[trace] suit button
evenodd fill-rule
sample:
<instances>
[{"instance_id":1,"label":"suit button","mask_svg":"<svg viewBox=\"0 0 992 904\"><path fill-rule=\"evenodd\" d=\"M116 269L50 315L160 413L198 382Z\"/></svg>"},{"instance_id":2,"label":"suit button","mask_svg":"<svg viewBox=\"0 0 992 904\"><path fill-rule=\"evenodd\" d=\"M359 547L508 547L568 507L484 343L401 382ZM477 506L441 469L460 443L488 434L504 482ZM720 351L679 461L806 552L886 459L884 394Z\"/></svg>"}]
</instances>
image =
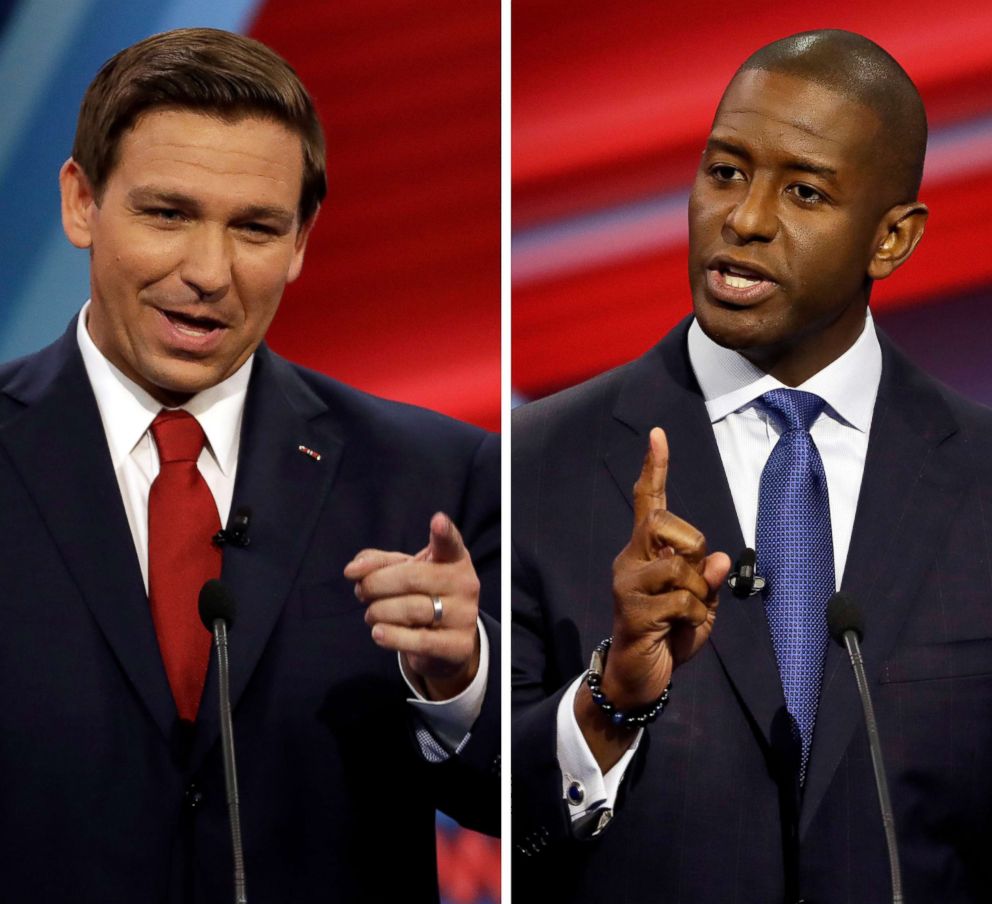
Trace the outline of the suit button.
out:
<instances>
[{"instance_id":1,"label":"suit button","mask_svg":"<svg viewBox=\"0 0 992 904\"><path fill-rule=\"evenodd\" d=\"M195 810L202 802L203 798L203 794L198 788L195 782L191 782L186 788L184 794L184 798L185 806L191 810Z\"/></svg>"}]
</instances>

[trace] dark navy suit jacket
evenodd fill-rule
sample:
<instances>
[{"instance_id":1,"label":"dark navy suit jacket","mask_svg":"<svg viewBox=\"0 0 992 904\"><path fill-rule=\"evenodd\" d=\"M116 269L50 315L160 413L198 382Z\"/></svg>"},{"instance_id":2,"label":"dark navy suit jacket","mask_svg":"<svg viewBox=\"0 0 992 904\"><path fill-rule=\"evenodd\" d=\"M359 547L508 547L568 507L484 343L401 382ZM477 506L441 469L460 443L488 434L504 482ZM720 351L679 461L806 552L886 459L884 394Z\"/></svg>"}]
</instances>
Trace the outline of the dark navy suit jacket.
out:
<instances>
[{"instance_id":1,"label":"dark navy suit jacket","mask_svg":"<svg viewBox=\"0 0 992 904\"><path fill-rule=\"evenodd\" d=\"M429 412L376 399L282 360L263 346L258 350L246 403L232 512L251 507L250 546L224 549L223 576L239 607L231 636L231 677L249 901L266 902L437 900L433 814L437 806L474 827L498 832L498 625L487 620L492 652L487 698L467 748L440 766L425 763L412 736L412 721L395 654L375 647L342 566L363 546L415 551L424 545L432 512L446 510L464 532L482 581L484 610L498 611L499 478L497 437ZM232 867L218 729L216 666L212 660L195 732L182 731L165 676L133 545L94 397L77 348L74 327L45 351L0 368L0 900L12 902L215 902L231 899ZM319 462L299 451L300 444L321 453Z\"/></svg>"},{"instance_id":2,"label":"dark navy suit jacket","mask_svg":"<svg viewBox=\"0 0 992 904\"><path fill-rule=\"evenodd\" d=\"M611 562L631 536L633 488L653 425L664 427L670 443L669 509L704 531L710 548L736 556L743 544L731 494L701 395L689 365L684 324L640 359L589 382L519 410L513 425L514 685L514 902L543 900L538 890L553 882L556 901L673 904L768 904L803 899L810 904L877 904L891 899L887 856L860 705L846 653L832 643L827 657L806 785L801 793L795 779L795 751L761 598L741 601L723 591L711 641L673 676L671 703L646 734L624 780L614 820L599 837L582 842L570 838L555 755L555 714L562 688L585 668L593 645L612 631ZM992 445L992 413L959 397L916 370L882 335L883 369L843 587L857 598L866 617L864 652L887 762L908 904L979 904L992 896Z\"/></svg>"}]
</instances>

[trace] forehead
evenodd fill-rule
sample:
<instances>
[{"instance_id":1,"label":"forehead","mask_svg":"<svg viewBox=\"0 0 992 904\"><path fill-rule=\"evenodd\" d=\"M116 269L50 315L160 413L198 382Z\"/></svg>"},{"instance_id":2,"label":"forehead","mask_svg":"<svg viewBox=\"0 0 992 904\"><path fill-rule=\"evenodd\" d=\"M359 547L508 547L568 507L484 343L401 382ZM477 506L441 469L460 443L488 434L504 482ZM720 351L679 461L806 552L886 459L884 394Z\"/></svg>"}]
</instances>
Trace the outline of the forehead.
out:
<instances>
[{"instance_id":1,"label":"forehead","mask_svg":"<svg viewBox=\"0 0 992 904\"><path fill-rule=\"evenodd\" d=\"M202 193L206 196L258 195L254 200L265 203L284 203L291 207L297 204L302 186L303 156L300 138L280 123L270 119L247 117L231 121L200 112L171 109L157 109L143 114L121 138L115 167L107 183L127 183L128 187L145 182Z\"/></svg>"},{"instance_id":2,"label":"forehead","mask_svg":"<svg viewBox=\"0 0 992 904\"><path fill-rule=\"evenodd\" d=\"M873 110L837 90L794 75L750 69L736 76L725 93L714 120L711 137L741 145L750 151L814 157L838 170L869 165L877 154L877 143L881 136L880 121Z\"/></svg>"}]
</instances>

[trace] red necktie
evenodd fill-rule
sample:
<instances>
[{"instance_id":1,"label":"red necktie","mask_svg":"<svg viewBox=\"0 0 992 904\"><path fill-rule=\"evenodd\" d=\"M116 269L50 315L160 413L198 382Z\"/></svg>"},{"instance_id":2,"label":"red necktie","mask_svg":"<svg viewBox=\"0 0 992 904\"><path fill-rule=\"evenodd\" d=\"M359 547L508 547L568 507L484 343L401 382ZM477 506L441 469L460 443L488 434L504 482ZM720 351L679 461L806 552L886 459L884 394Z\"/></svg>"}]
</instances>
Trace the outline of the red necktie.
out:
<instances>
[{"instance_id":1,"label":"red necktie","mask_svg":"<svg viewBox=\"0 0 992 904\"><path fill-rule=\"evenodd\" d=\"M198 615L198 596L204 581L221 576L221 550L211 540L221 526L215 501L196 464L205 443L204 432L194 417L184 410L161 411L150 427L158 450L161 468L150 489L148 512L149 542L149 596L151 611L164 664L180 717L191 721L195 719L205 680L211 640Z\"/></svg>"}]
</instances>

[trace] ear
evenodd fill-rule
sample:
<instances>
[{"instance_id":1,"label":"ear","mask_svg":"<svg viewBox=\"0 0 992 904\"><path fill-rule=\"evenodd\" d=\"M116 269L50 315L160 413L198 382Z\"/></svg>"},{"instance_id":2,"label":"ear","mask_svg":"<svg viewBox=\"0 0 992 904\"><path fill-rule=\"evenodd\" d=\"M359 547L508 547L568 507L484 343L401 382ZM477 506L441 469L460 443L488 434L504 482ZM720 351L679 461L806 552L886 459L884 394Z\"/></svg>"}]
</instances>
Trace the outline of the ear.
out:
<instances>
[{"instance_id":1,"label":"ear","mask_svg":"<svg viewBox=\"0 0 992 904\"><path fill-rule=\"evenodd\" d=\"M70 242L78 248L88 248L92 245L91 218L98 205L89 180L79 165L70 157L63 165L60 171L59 178L61 197L61 209L63 229Z\"/></svg>"},{"instance_id":2,"label":"ear","mask_svg":"<svg viewBox=\"0 0 992 904\"><path fill-rule=\"evenodd\" d=\"M309 236L319 213L319 208L300 226L296 237L294 250L287 278L287 284L295 281L301 273L306 248Z\"/></svg>"},{"instance_id":3,"label":"ear","mask_svg":"<svg viewBox=\"0 0 992 904\"><path fill-rule=\"evenodd\" d=\"M868 265L868 276L872 279L884 279L908 259L922 237L929 211L925 204L914 202L910 204L898 205L888 210L880 223L875 242L875 251Z\"/></svg>"}]
</instances>

